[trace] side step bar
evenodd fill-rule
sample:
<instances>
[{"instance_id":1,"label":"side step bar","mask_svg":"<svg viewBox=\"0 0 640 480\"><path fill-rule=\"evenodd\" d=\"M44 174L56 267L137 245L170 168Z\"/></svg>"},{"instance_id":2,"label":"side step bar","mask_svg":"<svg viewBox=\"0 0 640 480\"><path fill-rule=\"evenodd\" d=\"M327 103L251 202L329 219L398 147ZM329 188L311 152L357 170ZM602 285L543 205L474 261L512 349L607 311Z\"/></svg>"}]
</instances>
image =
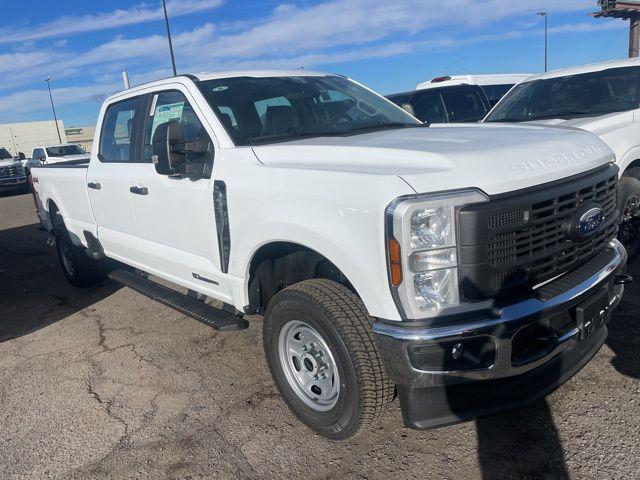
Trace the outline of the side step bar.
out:
<instances>
[{"instance_id":1,"label":"side step bar","mask_svg":"<svg viewBox=\"0 0 640 480\"><path fill-rule=\"evenodd\" d=\"M161 285L126 269L121 269L112 272L107 276L113 281L129 287L146 296L158 302L197 320L217 330L226 331L242 330L248 328L249 322L240 317L216 308L194 298Z\"/></svg>"}]
</instances>

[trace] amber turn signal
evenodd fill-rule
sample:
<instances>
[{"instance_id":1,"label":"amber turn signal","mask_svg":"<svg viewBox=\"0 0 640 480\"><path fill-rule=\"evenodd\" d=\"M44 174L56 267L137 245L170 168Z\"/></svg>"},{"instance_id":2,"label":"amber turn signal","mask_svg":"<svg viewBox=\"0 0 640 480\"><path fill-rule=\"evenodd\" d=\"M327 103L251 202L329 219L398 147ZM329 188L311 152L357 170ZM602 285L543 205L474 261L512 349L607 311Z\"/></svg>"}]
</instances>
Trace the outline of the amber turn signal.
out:
<instances>
[{"instance_id":1,"label":"amber turn signal","mask_svg":"<svg viewBox=\"0 0 640 480\"><path fill-rule=\"evenodd\" d=\"M401 253L400 246L398 242L395 238L390 238L388 247L391 281L392 285L396 287L402 283L402 276Z\"/></svg>"}]
</instances>

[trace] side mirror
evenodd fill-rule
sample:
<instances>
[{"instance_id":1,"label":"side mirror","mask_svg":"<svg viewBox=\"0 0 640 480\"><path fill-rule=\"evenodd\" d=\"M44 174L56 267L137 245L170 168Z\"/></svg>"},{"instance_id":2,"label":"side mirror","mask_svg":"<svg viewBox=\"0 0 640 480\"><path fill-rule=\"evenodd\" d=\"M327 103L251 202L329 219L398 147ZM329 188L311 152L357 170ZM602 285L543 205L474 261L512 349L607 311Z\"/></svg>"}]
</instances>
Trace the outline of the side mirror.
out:
<instances>
[{"instance_id":1,"label":"side mirror","mask_svg":"<svg viewBox=\"0 0 640 480\"><path fill-rule=\"evenodd\" d=\"M193 180L200 178L208 178L206 171L206 154L210 151L211 143L207 136L204 140L185 141L181 123L175 121L170 121L157 126L152 139L152 159L157 173L181 178L188 177Z\"/></svg>"},{"instance_id":2,"label":"side mirror","mask_svg":"<svg viewBox=\"0 0 640 480\"><path fill-rule=\"evenodd\" d=\"M157 126L152 138L152 159L157 173L164 175L175 175L184 174L184 166L186 162L186 156L174 151L174 145L183 141L183 135L180 123L176 121L170 121Z\"/></svg>"},{"instance_id":3,"label":"side mirror","mask_svg":"<svg viewBox=\"0 0 640 480\"><path fill-rule=\"evenodd\" d=\"M45 163L46 161L46 157L47 156L43 155L39 157L38 158L38 159L40 162Z\"/></svg>"}]
</instances>

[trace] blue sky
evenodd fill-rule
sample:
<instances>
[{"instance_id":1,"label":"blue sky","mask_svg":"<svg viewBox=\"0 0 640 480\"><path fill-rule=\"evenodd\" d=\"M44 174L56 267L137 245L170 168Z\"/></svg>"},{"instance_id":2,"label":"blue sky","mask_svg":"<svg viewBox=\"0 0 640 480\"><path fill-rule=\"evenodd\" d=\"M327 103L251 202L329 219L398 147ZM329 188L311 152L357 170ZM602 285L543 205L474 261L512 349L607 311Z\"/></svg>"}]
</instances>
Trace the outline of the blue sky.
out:
<instances>
[{"instance_id":1,"label":"blue sky","mask_svg":"<svg viewBox=\"0 0 640 480\"><path fill-rule=\"evenodd\" d=\"M621 20L594 19L587 14L596 10L596 0L327 0L323 1L219 0L168 0L178 70L182 73L247 68L297 68L316 69L348 75L385 94L412 89L417 83L441 74L535 72L543 70L543 20L535 14L543 9L549 12L549 68L555 68L626 57L629 25ZM122 88L120 69L127 66L133 85L171 74L160 0L127 1L121 0L3 0L3 11L13 13L4 16L0 39L0 123L50 119L51 113L44 79L50 75L57 109L66 126L94 124L102 98Z\"/></svg>"}]
</instances>

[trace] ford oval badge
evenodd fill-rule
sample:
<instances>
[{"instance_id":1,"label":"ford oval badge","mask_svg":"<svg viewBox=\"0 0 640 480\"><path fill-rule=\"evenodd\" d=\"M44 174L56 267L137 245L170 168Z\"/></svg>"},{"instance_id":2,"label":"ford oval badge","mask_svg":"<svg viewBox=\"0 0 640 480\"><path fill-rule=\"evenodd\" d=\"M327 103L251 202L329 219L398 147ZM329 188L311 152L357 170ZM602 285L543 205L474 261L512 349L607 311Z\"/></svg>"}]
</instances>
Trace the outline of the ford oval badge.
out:
<instances>
[{"instance_id":1,"label":"ford oval badge","mask_svg":"<svg viewBox=\"0 0 640 480\"><path fill-rule=\"evenodd\" d=\"M587 204L578 210L571 220L568 226L568 236L575 241L585 241L596 233L600 228L604 221L604 211L601 207L593 203Z\"/></svg>"}]
</instances>

